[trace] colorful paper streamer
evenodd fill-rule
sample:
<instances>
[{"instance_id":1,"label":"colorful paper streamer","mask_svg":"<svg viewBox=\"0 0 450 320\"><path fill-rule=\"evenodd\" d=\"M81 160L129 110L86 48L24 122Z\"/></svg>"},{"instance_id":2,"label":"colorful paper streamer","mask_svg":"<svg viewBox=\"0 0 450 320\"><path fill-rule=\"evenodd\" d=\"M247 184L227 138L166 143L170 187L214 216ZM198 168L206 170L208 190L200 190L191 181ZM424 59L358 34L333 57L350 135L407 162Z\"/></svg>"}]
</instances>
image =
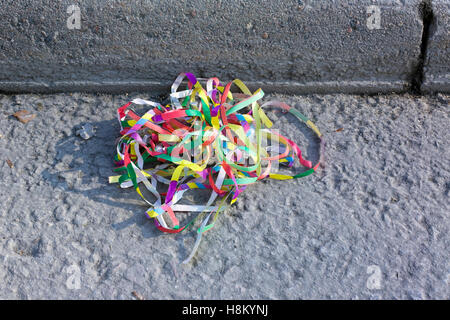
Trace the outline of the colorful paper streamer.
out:
<instances>
[{"instance_id":1,"label":"colorful paper streamer","mask_svg":"<svg viewBox=\"0 0 450 320\"><path fill-rule=\"evenodd\" d=\"M323 138L317 126L297 110L280 101L271 101L259 104L265 93L260 89L252 93L243 82L237 79L223 85L218 78L206 79L205 89L192 73L181 73L171 87L170 102L166 105L155 102L137 98L118 108L117 113L121 128L120 137L117 144L116 169L121 175L109 177L109 183L119 183L122 188L133 187L149 206L146 215L153 219L157 228L165 233L178 233L194 225L195 220L201 220L195 245L190 255L183 263L189 262L197 250L203 234L213 227L220 213L233 204L246 187L263 179L289 180L307 176L316 171L320 163L313 164L302 157L302 153L298 145L272 128L272 122L264 111L268 108L278 108L293 115L308 126L319 138L323 147ZM210 191L209 200L204 204L179 204L185 191L204 189ZM275 164L293 168L296 161L307 170L294 175L288 175L275 172ZM198 212L196 216L182 226L176 216L187 212ZM144 115L140 116L132 110L136 105L150 107ZM262 142L270 138L272 144L266 147ZM184 81L186 85L184 90L178 90ZM231 92L233 86L237 87L240 92ZM161 192L163 185L168 189Z\"/></svg>"}]
</instances>

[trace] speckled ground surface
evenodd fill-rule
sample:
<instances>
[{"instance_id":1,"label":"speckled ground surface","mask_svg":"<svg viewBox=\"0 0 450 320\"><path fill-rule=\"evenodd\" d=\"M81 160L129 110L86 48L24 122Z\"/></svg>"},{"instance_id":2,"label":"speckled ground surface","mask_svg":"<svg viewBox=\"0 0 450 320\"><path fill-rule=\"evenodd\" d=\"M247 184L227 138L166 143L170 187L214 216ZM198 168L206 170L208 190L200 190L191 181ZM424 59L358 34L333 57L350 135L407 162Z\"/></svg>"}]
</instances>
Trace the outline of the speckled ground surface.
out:
<instances>
[{"instance_id":1,"label":"speckled ground surface","mask_svg":"<svg viewBox=\"0 0 450 320\"><path fill-rule=\"evenodd\" d=\"M356 299L449 299L450 271L449 256L450 120L448 107L450 96L441 94L425 97L406 95L358 96L340 95L276 96L295 106L314 121L326 137L325 162L316 174L297 181L264 181L249 187L236 204L220 217L217 227L207 233L193 262L185 266L179 264L189 252L195 240L194 231L177 235L161 234L144 215L145 208L134 191L107 184L107 177L112 174L114 149L119 127L114 108L134 97L146 98L144 94L126 96L61 94L0 96L0 298L7 299L133 299L133 290L148 299L267 299L351 298ZM272 114L281 130L300 140L307 156L313 160L317 159L317 141L301 126L278 114ZM78 125L90 122L96 129L96 135L87 141L75 135ZM26 125L10 115L23 108L38 116Z\"/></svg>"}]
</instances>

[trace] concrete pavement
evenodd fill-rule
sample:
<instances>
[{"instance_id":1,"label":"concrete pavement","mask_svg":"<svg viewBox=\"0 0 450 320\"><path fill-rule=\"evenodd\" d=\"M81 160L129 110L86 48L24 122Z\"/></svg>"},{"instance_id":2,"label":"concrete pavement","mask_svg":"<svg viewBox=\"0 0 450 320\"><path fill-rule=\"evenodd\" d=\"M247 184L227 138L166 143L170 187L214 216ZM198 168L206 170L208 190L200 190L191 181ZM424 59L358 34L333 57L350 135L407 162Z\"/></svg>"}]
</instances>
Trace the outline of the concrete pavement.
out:
<instances>
[{"instance_id":1,"label":"concrete pavement","mask_svg":"<svg viewBox=\"0 0 450 320\"><path fill-rule=\"evenodd\" d=\"M74 94L0 96L0 247L0 299L133 299L133 290L147 299L343 299L449 299L450 262L449 213L450 149L448 95L438 94L433 96L393 95L356 96L346 95L268 96L290 103L315 122L326 138L324 163L316 174L294 181L262 181L249 187L232 207L219 217L216 227L206 234L192 263L180 265L194 244L195 230L177 235L163 234L145 216L146 207L134 191L107 184L113 168L114 143L119 130L114 108L135 97L151 98L141 93L125 96ZM311 133L288 116L270 112L276 127L300 145L305 157L313 161L317 159L318 142ZM85 140L76 135L78 128L87 122L95 128L95 137ZM24 108L37 116L25 125L11 115Z\"/></svg>"}]
</instances>

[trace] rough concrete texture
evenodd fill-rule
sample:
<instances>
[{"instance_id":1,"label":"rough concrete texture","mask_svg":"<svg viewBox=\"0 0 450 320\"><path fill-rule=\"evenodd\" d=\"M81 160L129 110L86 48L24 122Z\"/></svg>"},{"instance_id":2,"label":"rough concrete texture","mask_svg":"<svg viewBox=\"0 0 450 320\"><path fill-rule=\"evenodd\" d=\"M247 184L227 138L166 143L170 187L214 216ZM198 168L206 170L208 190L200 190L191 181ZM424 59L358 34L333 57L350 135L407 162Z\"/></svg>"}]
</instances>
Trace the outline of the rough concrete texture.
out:
<instances>
[{"instance_id":1,"label":"rough concrete texture","mask_svg":"<svg viewBox=\"0 0 450 320\"><path fill-rule=\"evenodd\" d=\"M207 233L193 262L185 266L178 264L186 257L194 242L195 231L177 235L161 234L144 215L145 208L135 191L107 184L107 177L112 174L114 148L119 129L114 108L135 97L149 98L142 94L126 96L77 94L0 96L0 204L0 298L12 299L51 298L102 298L133 299L133 290L147 299L177 298L232 299L324 298L385 299L449 299L450 263L449 213L450 167L449 96L442 94L426 97L407 95L353 96L339 95L275 96L292 104L315 122L324 134L327 142L324 163L316 174L296 181L275 181L261 182L249 187L235 205L220 217L216 227ZM287 115L269 112L279 128L300 144L309 160L316 161L318 142L311 133ZM74 134L86 122L95 127L95 136L86 141ZM10 115L24 108L38 116L24 125Z\"/></svg>"},{"instance_id":2,"label":"rough concrete texture","mask_svg":"<svg viewBox=\"0 0 450 320\"><path fill-rule=\"evenodd\" d=\"M134 90L160 90L168 85L180 71L190 71L201 77L217 76L230 79L238 77L259 87L300 93L307 92L385 92L406 90L416 72L419 61L422 26L418 0L405 1L395 0L282 0L278 1L256 0L181 1L177 0L144 1L42 0L31 2L27 0L3 0L0 9L0 90L11 92L90 91L127 92ZM67 29L67 7L77 3L81 11L81 30ZM367 14L368 5L377 5L380 10L380 29L368 30L367 21L373 14Z\"/></svg>"},{"instance_id":3,"label":"rough concrete texture","mask_svg":"<svg viewBox=\"0 0 450 320\"><path fill-rule=\"evenodd\" d=\"M432 0L433 19L430 28L429 37L427 47L427 52L424 67L424 82L422 86L422 91L435 92L450 92L450 35L449 31L450 21L450 2L447 0Z\"/></svg>"}]
</instances>

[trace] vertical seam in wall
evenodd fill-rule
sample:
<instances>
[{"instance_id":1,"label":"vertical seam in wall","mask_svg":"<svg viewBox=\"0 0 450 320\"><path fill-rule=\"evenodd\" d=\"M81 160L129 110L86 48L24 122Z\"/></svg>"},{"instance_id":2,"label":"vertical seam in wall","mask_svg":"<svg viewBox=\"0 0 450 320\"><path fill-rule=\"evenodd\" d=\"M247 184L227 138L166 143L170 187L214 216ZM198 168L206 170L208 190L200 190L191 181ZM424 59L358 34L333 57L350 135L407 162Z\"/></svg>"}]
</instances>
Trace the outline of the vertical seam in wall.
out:
<instances>
[{"instance_id":1,"label":"vertical seam in wall","mask_svg":"<svg viewBox=\"0 0 450 320\"><path fill-rule=\"evenodd\" d=\"M429 41L431 34L431 26L434 20L434 15L432 7L432 0L423 0L419 6L419 12L423 25L419 59L414 73L413 74L411 82L411 88L412 92L417 94L421 94L421 87L423 83L424 79L424 66L427 55L427 50Z\"/></svg>"}]
</instances>

